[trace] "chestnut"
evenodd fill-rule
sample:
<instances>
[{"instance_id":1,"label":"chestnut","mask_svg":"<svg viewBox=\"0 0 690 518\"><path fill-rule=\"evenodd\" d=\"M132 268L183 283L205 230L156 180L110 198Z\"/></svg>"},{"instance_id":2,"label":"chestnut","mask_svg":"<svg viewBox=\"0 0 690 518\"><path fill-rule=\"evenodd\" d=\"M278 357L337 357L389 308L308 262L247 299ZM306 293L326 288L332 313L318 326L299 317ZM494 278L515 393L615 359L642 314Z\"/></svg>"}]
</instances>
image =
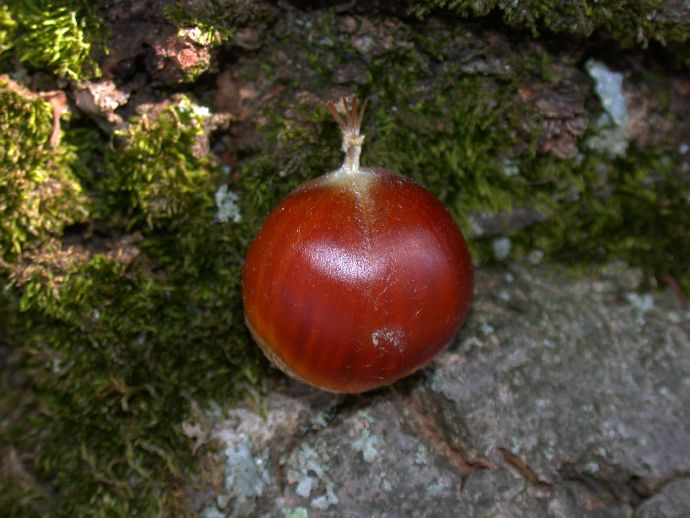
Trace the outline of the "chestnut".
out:
<instances>
[{"instance_id":1,"label":"chestnut","mask_svg":"<svg viewBox=\"0 0 690 518\"><path fill-rule=\"evenodd\" d=\"M302 184L279 203L263 224L248 251L243 272L243 298L246 322L256 342L276 366L296 379L325 390L342 393L362 392L392 383L424 366L449 342L468 314L473 290L473 269L464 239L449 213L429 191L393 171L359 167L359 160L364 137L359 131L366 103L359 110L356 96L349 103L344 97L345 116L339 114L333 101L325 104L342 129L345 159L341 168Z\"/></svg>"}]
</instances>

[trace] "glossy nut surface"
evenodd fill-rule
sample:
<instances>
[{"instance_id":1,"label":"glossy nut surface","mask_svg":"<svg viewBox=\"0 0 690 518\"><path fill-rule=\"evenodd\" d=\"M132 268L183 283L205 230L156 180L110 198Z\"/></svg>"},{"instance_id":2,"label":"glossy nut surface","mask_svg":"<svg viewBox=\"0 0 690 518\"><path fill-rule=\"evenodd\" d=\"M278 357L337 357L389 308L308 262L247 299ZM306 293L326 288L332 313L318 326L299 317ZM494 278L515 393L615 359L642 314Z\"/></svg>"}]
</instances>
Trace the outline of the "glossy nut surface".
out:
<instances>
[{"instance_id":1,"label":"glossy nut surface","mask_svg":"<svg viewBox=\"0 0 690 518\"><path fill-rule=\"evenodd\" d=\"M425 189L397 174L385 170L361 169L354 176L337 171L302 185L279 204L269 216L249 249L243 275L243 296L246 321L255 339L270 359L285 372L311 385L334 392L361 392L391 383L427 364L450 340L467 315L472 297L473 281L471 261L463 238L451 217L437 199Z\"/></svg>"}]
</instances>

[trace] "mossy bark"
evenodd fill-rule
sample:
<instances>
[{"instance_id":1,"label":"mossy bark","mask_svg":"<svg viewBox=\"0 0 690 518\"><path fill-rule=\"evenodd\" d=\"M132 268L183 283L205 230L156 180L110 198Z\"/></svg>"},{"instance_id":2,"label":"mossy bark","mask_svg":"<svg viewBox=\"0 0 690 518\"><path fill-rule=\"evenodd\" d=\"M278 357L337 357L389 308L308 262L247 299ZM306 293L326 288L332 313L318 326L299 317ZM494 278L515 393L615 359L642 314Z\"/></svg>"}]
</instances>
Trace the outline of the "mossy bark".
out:
<instances>
[{"instance_id":1,"label":"mossy bark","mask_svg":"<svg viewBox=\"0 0 690 518\"><path fill-rule=\"evenodd\" d=\"M15 2L0 8L0 70L13 75L0 80L0 181L1 243L0 353L3 363L2 404L10 417L2 422L0 448L12 469L0 481L0 507L37 516L57 507L66 514L149 514L185 507L184 485L202 468L203 441L181 425L199 417L194 409L213 400L228 401L256 381L265 367L244 328L239 290L242 257L259 224L277 201L302 182L339 166L339 131L322 106L325 100L355 93L370 100L362 164L395 169L430 188L450 210L469 238L477 266L506 258L560 261L576 268L622 260L645 271L650 286L666 284L688 293L690 246L690 91L686 40L690 14L674 3L628 2L625 16L616 16L620 7L603 1L590 13L583 3L520 2L510 9L501 2L384 3L373 9L365 1L327 9L307 2L277 5L235 0L188 2L101 2L98 13L78 1ZM624 126L611 117L609 101L597 93L592 67L623 75L619 99L628 114ZM33 30L26 19L48 28L56 10L69 16L64 47ZM624 152L613 152L600 144L613 135ZM69 104L50 103L61 93ZM60 139L53 145L56 120Z\"/></svg>"}]
</instances>

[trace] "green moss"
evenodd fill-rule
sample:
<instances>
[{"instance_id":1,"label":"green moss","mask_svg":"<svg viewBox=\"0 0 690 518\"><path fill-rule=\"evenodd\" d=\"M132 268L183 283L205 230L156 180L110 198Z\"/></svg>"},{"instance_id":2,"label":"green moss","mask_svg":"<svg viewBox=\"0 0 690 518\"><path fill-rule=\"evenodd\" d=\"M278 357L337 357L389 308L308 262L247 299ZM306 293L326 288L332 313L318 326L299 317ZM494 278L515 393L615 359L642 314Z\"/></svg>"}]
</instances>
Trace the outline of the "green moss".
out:
<instances>
[{"instance_id":1,"label":"green moss","mask_svg":"<svg viewBox=\"0 0 690 518\"><path fill-rule=\"evenodd\" d=\"M71 79L86 79L101 74L92 56L94 46L104 47L103 25L96 11L93 3L85 0L10 0L5 7L0 8L0 61L9 62L14 56L23 63L34 68L44 68Z\"/></svg>"},{"instance_id":2,"label":"green moss","mask_svg":"<svg viewBox=\"0 0 690 518\"><path fill-rule=\"evenodd\" d=\"M107 174L98 188L102 195L108 212L124 211L129 225L135 225L145 219L150 226L157 219L184 218L187 213L213 206L210 163L208 154L193 151L204 140L204 127L207 117L207 111L191 103L187 97L179 96L156 116L133 119L126 129L117 132L115 141L106 155Z\"/></svg>"},{"instance_id":3,"label":"green moss","mask_svg":"<svg viewBox=\"0 0 690 518\"><path fill-rule=\"evenodd\" d=\"M21 356L17 364L31 383L31 398L24 402L23 419L3 435L22 453L31 452L32 466L39 479L49 481L59 501L59 516L91 515L144 516L161 515L184 505L184 487L200 469L204 451L193 453L193 442L181 429L182 421L190 416L190 401L199 401L213 394L230 398L237 393L238 370L247 368L246 357L237 353L237 327L242 319L220 300L202 292L210 285L175 284L137 269L129 270L125 263L99 255L56 269L55 265L65 252L58 249L43 249L41 267L35 267L21 279L20 310L12 324L12 340L22 343Z\"/></svg>"},{"instance_id":4,"label":"green moss","mask_svg":"<svg viewBox=\"0 0 690 518\"><path fill-rule=\"evenodd\" d=\"M63 140L55 149L49 144L53 130L53 110L50 104L5 77L0 76L0 198L4 201L0 206L0 245L6 257L19 253L30 240L61 232L63 226L84 220L87 216L87 200L74 170L79 160L77 147Z\"/></svg>"},{"instance_id":5,"label":"green moss","mask_svg":"<svg viewBox=\"0 0 690 518\"><path fill-rule=\"evenodd\" d=\"M38 481L32 485L23 480L0 481L8 489L0 497L0 509L16 508L26 515L40 504L41 487L51 487L44 497L51 514L59 516L157 516L185 510L186 491L195 480L206 480L210 473L205 469L209 444L197 450L194 439L185 435L181 423L200 418L192 409L215 400L227 403L240 394L243 387L256 383L264 365L243 324L240 283L242 260L249 233L243 224L218 222L213 198L222 175L206 156L194 150L202 138L205 113L185 98L179 98L156 116L131 120L128 128L119 134L96 174L86 180L95 191L94 225L113 233L132 232L107 243L85 239L84 244L70 248L53 239L24 253L20 263L6 272L11 282L3 297L6 341L13 352L11 369L21 374L26 383L19 388L3 383L0 405L12 417L2 422L0 451L15 449Z\"/></svg>"},{"instance_id":6,"label":"green moss","mask_svg":"<svg viewBox=\"0 0 690 518\"><path fill-rule=\"evenodd\" d=\"M690 292L690 274L687 269L687 259L690 255L690 187L682 174L674 168L673 154L652 151L642 152L632 148L625 156L612 160L592 153L580 162L563 162L546 158L529 162L526 167L537 167L542 175L547 174L560 178L570 186L568 193L560 203L542 203L542 208L552 216L548 221L515 234L512 238L518 254L537 249L568 264L591 266L619 259L642 269L650 279L654 279L661 284L676 282L686 293Z\"/></svg>"},{"instance_id":7,"label":"green moss","mask_svg":"<svg viewBox=\"0 0 690 518\"><path fill-rule=\"evenodd\" d=\"M498 11L509 25L530 29L535 35L545 29L553 32L575 34L588 37L595 31L605 30L615 39L625 44L636 43L646 45L650 39L663 43L675 41L686 41L688 37L688 28L687 24L658 20L656 15L662 6L661 0L606 0L591 2L584 0L565 2L546 0L429 0L424 2L410 1L410 11L421 17L428 15L432 10L440 8L449 10L461 16L485 16L494 11Z\"/></svg>"},{"instance_id":8,"label":"green moss","mask_svg":"<svg viewBox=\"0 0 690 518\"><path fill-rule=\"evenodd\" d=\"M16 23L7 5L0 5L0 57L13 47L13 45L16 38Z\"/></svg>"}]
</instances>

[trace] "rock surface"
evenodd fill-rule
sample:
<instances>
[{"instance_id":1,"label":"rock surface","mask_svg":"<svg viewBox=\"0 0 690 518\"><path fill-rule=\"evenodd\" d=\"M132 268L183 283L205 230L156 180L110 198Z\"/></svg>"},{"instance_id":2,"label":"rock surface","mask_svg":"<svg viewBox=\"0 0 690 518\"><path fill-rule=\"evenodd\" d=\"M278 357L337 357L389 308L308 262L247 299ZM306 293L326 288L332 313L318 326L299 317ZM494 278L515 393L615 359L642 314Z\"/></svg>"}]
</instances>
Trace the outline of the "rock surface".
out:
<instances>
[{"instance_id":1,"label":"rock surface","mask_svg":"<svg viewBox=\"0 0 690 518\"><path fill-rule=\"evenodd\" d=\"M203 516L309 516L388 517L411 516L687 516L690 506L690 310L668 293L641 296L636 290L637 276L625 269L578 281L546 269L517 269L479 272L473 313L457 340L426 369L395 386L360 396L333 395L303 387L278 375L269 382L267 406L262 413L246 407L235 408L215 425L214 435L224 443L227 460L222 491L206 497L200 509Z\"/></svg>"}]
</instances>

